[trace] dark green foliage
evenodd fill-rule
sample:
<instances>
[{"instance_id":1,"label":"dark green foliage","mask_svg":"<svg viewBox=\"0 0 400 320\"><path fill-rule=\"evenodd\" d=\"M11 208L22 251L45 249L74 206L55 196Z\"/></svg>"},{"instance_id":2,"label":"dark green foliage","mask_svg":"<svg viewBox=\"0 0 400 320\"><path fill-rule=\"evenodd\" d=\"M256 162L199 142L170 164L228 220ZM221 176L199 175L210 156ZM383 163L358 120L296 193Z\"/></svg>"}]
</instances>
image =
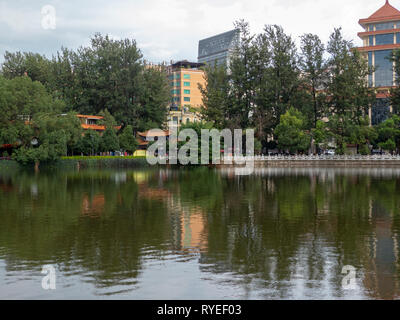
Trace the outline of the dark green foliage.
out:
<instances>
[{"instance_id":1,"label":"dark green foliage","mask_svg":"<svg viewBox=\"0 0 400 320\"><path fill-rule=\"evenodd\" d=\"M307 152L310 146L310 136L304 131L305 125L305 120L303 115L298 111L291 107L285 114L280 117L280 122L276 128L275 133L278 140L278 145L279 149L285 151L287 150L291 153L303 152Z\"/></svg>"},{"instance_id":2,"label":"dark green foliage","mask_svg":"<svg viewBox=\"0 0 400 320\"><path fill-rule=\"evenodd\" d=\"M119 144L122 150L124 150L130 153L134 153L137 150L138 144L137 140L134 135L132 126L128 125L128 126L124 128L122 132L119 136L118 138L119 140Z\"/></svg>"},{"instance_id":3,"label":"dark green foliage","mask_svg":"<svg viewBox=\"0 0 400 320\"><path fill-rule=\"evenodd\" d=\"M100 150L101 138L97 131L91 130L87 130L83 136L81 137L77 143L75 148L76 152L81 153L85 155L93 155L97 154Z\"/></svg>"},{"instance_id":4,"label":"dark green foliage","mask_svg":"<svg viewBox=\"0 0 400 320\"><path fill-rule=\"evenodd\" d=\"M100 151L105 152L112 152L120 150L118 138L114 129L108 126L101 137L100 146Z\"/></svg>"}]
</instances>

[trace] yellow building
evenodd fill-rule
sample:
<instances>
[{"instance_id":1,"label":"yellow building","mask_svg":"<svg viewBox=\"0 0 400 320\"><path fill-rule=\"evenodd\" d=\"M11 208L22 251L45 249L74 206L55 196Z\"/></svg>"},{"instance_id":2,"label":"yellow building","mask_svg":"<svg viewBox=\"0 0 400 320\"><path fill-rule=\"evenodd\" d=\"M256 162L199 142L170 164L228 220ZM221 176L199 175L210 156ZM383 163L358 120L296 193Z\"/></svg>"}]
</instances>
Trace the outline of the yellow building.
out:
<instances>
[{"instance_id":1,"label":"yellow building","mask_svg":"<svg viewBox=\"0 0 400 320\"><path fill-rule=\"evenodd\" d=\"M171 90L173 97L172 105L179 108L180 107L187 106L198 109L202 106L202 96L199 89L199 85L205 86L205 76L204 71L199 68L205 65L200 63L189 62L185 60L172 64L168 70L168 74L170 82Z\"/></svg>"},{"instance_id":2,"label":"yellow building","mask_svg":"<svg viewBox=\"0 0 400 320\"><path fill-rule=\"evenodd\" d=\"M200 121L200 110L203 104L202 99L202 95L199 88L199 85L205 87L206 83L204 70L199 69L205 65L201 63L189 62L185 60L172 64L167 70L168 76L170 83L172 100L171 102L168 120L168 126L171 130L174 127L179 128L180 125L192 122Z\"/></svg>"}]
</instances>

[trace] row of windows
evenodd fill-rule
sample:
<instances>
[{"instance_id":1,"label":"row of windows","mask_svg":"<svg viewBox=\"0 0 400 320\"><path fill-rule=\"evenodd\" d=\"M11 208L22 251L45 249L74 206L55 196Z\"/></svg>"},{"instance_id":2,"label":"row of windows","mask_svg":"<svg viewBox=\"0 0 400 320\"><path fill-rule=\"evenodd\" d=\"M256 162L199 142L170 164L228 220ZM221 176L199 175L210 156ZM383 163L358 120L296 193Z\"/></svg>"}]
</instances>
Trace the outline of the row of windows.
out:
<instances>
[{"instance_id":1,"label":"row of windows","mask_svg":"<svg viewBox=\"0 0 400 320\"><path fill-rule=\"evenodd\" d=\"M369 36L369 46L380 45L394 44L394 34L392 33L389 34L384 34L372 36L373 35ZM396 33L396 43L400 43L400 33ZM375 38L375 45L374 42L374 36Z\"/></svg>"},{"instance_id":2,"label":"row of windows","mask_svg":"<svg viewBox=\"0 0 400 320\"><path fill-rule=\"evenodd\" d=\"M180 101L180 97L173 97L172 101L174 102L178 102ZM189 97L184 97L184 101L186 102L190 102L191 100L191 98Z\"/></svg>"},{"instance_id":3,"label":"row of windows","mask_svg":"<svg viewBox=\"0 0 400 320\"><path fill-rule=\"evenodd\" d=\"M173 74L168 77L170 80L175 80L173 79L177 80L175 79L180 79L180 74Z\"/></svg>"},{"instance_id":4,"label":"row of windows","mask_svg":"<svg viewBox=\"0 0 400 320\"><path fill-rule=\"evenodd\" d=\"M180 79L180 74L176 73L177 74L173 74L168 77L171 80L175 80ZM189 80L191 79L191 75L189 74L184 74L183 77L183 79L189 79Z\"/></svg>"},{"instance_id":5,"label":"row of windows","mask_svg":"<svg viewBox=\"0 0 400 320\"><path fill-rule=\"evenodd\" d=\"M370 31L374 31L387 30L394 29L396 25L396 28L398 28L400 27L400 21L398 22L391 22L375 24L368 25L367 30ZM375 25L375 30L374 28Z\"/></svg>"},{"instance_id":6,"label":"row of windows","mask_svg":"<svg viewBox=\"0 0 400 320\"><path fill-rule=\"evenodd\" d=\"M170 83L171 87L179 87L181 85L180 82L172 82ZM186 86L190 87L191 83L189 82L183 82L183 85Z\"/></svg>"},{"instance_id":7,"label":"row of windows","mask_svg":"<svg viewBox=\"0 0 400 320\"><path fill-rule=\"evenodd\" d=\"M172 91L171 89L171 94L179 94L180 92L180 90L178 89L173 89ZM188 89L185 89L184 92L184 94L189 94L192 92Z\"/></svg>"},{"instance_id":8,"label":"row of windows","mask_svg":"<svg viewBox=\"0 0 400 320\"><path fill-rule=\"evenodd\" d=\"M373 56L374 54L374 65L376 69L374 73L375 77L375 87L389 86L393 86L393 65L389 58L391 54L392 50L382 50L380 51L375 51L374 53L370 52L368 54L369 65L372 66ZM372 76L369 76L369 85L371 86L373 85Z\"/></svg>"}]
</instances>

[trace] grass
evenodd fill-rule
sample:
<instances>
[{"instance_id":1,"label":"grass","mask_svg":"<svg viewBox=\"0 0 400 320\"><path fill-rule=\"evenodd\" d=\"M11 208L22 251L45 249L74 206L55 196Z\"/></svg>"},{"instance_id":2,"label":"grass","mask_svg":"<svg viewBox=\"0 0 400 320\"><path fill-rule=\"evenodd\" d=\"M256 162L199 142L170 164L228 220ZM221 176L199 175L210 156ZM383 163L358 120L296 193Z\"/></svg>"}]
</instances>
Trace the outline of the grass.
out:
<instances>
[{"instance_id":1,"label":"grass","mask_svg":"<svg viewBox=\"0 0 400 320\"><path fill-rule=\"evenodd\" d=\"M115 159L127 159L125 160L132 159L146 159L146 157L144 156L70 156L66 157L62 157L61 160L84 160L82 161L89 160L96 160Z\"/></svg>"},{"instance_id":2,"label":"grass","mask_svg":"<svg viewBox=\"0 0 400 320\"><path fill-rule=\"evenodd\" d=\"M63 157L57 162L57 166L62 167L78 166L82 168L122 168L141 167L150 165L147 162L146 157L140 156L72 156L70 157Z\"/></svg>"}]
</instances>

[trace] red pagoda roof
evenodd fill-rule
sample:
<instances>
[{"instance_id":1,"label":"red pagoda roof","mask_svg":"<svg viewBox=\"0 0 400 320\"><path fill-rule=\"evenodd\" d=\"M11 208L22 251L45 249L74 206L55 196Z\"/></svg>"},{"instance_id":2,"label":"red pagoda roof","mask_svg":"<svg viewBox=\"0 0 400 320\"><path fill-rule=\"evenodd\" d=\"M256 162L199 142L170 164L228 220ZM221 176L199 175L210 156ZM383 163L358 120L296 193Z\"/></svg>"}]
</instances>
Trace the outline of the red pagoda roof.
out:
<instances>
[{"instance_id":1,"label":"red pagoda roof","mask_svg":"<svg viewBox=\"0 0 400 320\"><path fill-rule=\"evenodd\" d=\"M390 4L388 0L386 0L386 2L384 6L383 6L368 18L359 20L359 25L364 25L368 23L378 22L389 21L399 20L400 18L400 11L395 8L391 5Z\"/></svg>"}]
</instances>

